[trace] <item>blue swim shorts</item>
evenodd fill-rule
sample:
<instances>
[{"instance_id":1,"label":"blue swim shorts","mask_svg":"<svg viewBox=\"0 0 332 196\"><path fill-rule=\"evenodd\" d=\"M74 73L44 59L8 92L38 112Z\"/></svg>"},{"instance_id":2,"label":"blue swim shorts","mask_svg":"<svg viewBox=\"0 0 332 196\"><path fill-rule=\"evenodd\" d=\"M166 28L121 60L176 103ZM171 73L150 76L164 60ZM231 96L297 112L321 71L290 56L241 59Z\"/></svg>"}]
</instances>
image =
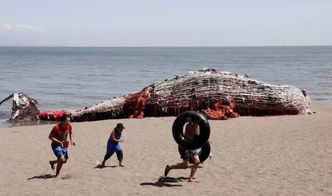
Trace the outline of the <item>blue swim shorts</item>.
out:
<instances>
[{"instance_id":1,"label":"blue swim shorts","mask_svg":"<svg viewBox=\"0 0 332 196\"><path fill-rule=\"evenodd\" d=\"M62 156L64 156L67 160L68 158L68 148L62 147L56 144L51 144L52 149L56 157L59 158Z\"/></svg>"},{"instance_id":2,"label":"blue swim shorts","mask_svg":"<svg viewBox=\"0 0 332 196\"><path fill-rule=\"evenodd\" d=\"M183 150L181 156L182 159L188 161L189 161L191 157L199 155L198 154L198 150Z\"/></svg>"}]
</instances>

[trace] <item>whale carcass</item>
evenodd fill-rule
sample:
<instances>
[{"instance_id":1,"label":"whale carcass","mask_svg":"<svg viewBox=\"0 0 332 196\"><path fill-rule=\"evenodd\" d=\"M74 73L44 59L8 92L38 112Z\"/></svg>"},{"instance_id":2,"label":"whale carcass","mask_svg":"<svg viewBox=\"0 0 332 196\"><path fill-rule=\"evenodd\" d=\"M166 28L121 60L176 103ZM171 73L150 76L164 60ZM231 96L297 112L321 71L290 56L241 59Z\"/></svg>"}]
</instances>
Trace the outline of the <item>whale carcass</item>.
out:
<instances>
[{"instance_id":1,"label":"whale carcass","mask_svg":"<svg viewBox=\"0 0 332 196\"><path fill-rule=\"evenodd\" d=\"M71 111L66 112L70 114L73 121L90 121L108 119L133 118L171 116L176 116L182 112L188 110L198 111L204 113L211 119L226 119L240 116L289 115L304 114L309 113L310 99L305 91L293 86L287 85L273 85L249 78L250 77L212 69L203 69L205 70L194 71L149 85L138 92L118 97L111 98L96 105L79 110ZM56 111L52 112L41 112L39 116L40 120L56 120L65 111Z\"/></svg>"},{"instance_id":2,"label":"whale carcass","mask_svg":"<svg viewBox=\"0 0 332 196\"><path fill-rule=\"evenodd\" d=\"M13 93L4 99L0 102L0 105L4 102L12 98L13 98L12 111L11 116L9 120L14 120L12 121L19 120L38 120L40 112L38 108L38 101L21 92L17 92L19 93Z\"/></svg>"},{"instance_id":3,"label":"whale carcass","mask_svg":"<svg viewBox=\"0 0 332 196\"><path fill-rule=\"evenodd\" d=\"M270 115L299 114L304 114L309 112L310 100L305 91L295 87L287 85L272 85L243 76L213 69L207 69L194 72L189 72L183 75L152 84L146 87L139 92L120 97L113 98L91 107L77 111L71 113L73 121L81 121L98 120L112 118L128 118L132 117L139 118L143 117L176 116L182 112L188 110L200 111L207 114L209 118L218 119L224 119L229 117L233 117L251 115L255 116Z\"/></svg>"}]
</instances>

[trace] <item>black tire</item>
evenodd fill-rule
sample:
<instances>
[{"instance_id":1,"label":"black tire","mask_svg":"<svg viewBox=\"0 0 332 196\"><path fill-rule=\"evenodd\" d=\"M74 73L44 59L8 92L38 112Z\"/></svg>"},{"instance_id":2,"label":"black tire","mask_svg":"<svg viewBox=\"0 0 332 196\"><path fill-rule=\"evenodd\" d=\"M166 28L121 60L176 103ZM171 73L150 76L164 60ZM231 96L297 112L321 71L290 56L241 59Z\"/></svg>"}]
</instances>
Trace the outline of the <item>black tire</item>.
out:
<instances>
[{"instance_id":1,"label":"black tire","mask_svg":"<svg viewBox=\"0 0 332 196\"><path fill-rule=\"evenodd\" d=\"M204 145L203 146L198 154L199 158L201 163L205 161L209 156L211 151L211 147L210 142L208 142ZM178 150L181 157L183 153L183 151L184 149L180 146L178 146ZM193 163L193 161L191 157L189 160L190 163Z\"/></svg>"},{"instance_id":2,"label":"black tire","mask_svg":"<svg viewBox=\"0 0 332 196\"><path fill-rule=\"evenodd\" d=\"M177 144L181 146L182 148L187 149L197 149L202 147L208 141L210 133L210 127L207 119L203 114L193 111L187 111L182 113L181 113L174 121L172 129L173 137ZM200 130L200 134L195 137L194 139L190 140L185 137L183 132L183 128L186 123L186 119L189 117L194 122L196 122L199 126Z\"/></svg>"}]
</instances>

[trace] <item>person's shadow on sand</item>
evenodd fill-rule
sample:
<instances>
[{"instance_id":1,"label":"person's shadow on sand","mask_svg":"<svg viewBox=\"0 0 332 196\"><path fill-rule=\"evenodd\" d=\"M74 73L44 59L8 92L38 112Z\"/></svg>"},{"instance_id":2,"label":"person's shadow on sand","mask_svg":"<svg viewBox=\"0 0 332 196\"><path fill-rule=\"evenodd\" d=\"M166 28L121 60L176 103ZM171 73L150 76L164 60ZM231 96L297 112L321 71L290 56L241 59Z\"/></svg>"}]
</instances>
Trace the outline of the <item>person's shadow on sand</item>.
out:
<instances>
[{"instance_id":1,"label":"person's shadow on sand","mask_svg":"<svg viewBox=\"0 0 332 196\"><path fill-rule=\"evenodd\" d=\"M101 169L109 167L114 168L119 166L103 166L100 164L98 164L98 165L93 168L96 169Z\"/></svg>"},{"instance_id":2,"label":"person's shadow on sand","mask_svg":"<svg viewBox=\"0 0 332 196\"><path fill-rule=\"evenodd\" d=\"M38 176L34 176L27 179L27 180L38 179L44 179L45 180L46 179L55 178L55 175L49 174L42 174Z\"/></svg>"},{"instance_id":3,"label":"person's shadow on sand","mask_svg":"<svg viewBox=\"0 0 332 196\"><path fill-rule=\"evenodd\" d=\"M185 179L187 179L183 177L175 178L162 176L155 182L146 182L139 184L142 186L148 185L160 187L168 187L183 186L180 184L172 184L174 183L181 182Z\"/></svg>"}]
</instances>

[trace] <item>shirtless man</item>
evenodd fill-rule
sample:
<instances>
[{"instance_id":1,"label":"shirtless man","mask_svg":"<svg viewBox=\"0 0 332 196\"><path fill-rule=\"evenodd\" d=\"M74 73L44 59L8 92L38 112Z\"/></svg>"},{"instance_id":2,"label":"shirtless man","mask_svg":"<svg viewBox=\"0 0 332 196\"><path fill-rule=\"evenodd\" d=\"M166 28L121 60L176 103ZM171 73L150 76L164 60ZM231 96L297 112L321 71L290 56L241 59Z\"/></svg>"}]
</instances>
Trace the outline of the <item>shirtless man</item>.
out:
<instances>
[{"instance_id":1,"label":"shirtless man","mask_svg":"<svg viewBox=\"0 0 332 196\"><path fill-rule=\"evenodd\" d=\"M167 176L170 170L175 169L184 169L191 168L191 172L189 177L188 182L199 182L194 180L194 176L199 165L200 161L197 150L193 150L185 149L182 152L181 157L183 161L184 162L173 165L167 165L164 172L164 175ZM199 132L199 125L191 120L190 118L187 118L187 123L185 129L184 135L187 139L192 140ZM191 166L189 162L190 158L193 160L193 164Z\"/></svg>"},{"instance_id":2,"label":"shirtless man","mask_svg":"<svg viewBox=\"0 0 332 196\"><path fill-rule=\"evenodd\" d=\"M72 127L70 123L70 119L71 118L66 115L64 115L60 118L60 122L52 128L52 130L49 135L49 139L52 141L51 146L54 153L57 158L57 160L53 160L49 161L50 164L52 169L54 170L54 164L57 164L55 178L59 175L62 165L67 162L68 156L68 148L69 144L67 136L69 135L69 137L71 145L75 145L77 144L73 141L72 128Z\"/></svg>"}]
</instances>

